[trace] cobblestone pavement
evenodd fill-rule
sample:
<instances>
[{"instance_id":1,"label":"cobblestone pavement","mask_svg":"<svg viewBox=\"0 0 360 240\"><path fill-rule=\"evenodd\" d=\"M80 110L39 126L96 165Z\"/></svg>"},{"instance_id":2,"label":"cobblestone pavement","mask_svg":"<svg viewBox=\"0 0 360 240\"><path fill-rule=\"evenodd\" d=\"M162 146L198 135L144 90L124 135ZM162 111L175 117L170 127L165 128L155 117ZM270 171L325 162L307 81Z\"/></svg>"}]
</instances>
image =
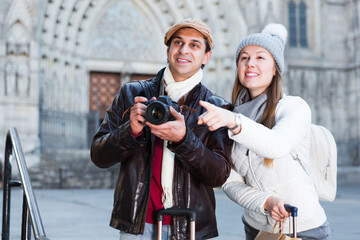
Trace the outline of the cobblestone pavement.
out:
<instances>
[{"instance_id":1,"label":"cobblestone pavement","mask_svg":"<svg viewBox=\"0 0 360 240\"><path fill-rule=\"evenodd\" d=\"M82 189L50 190L36 189L35 193L38 205L47 237L51 240L102 240L119 239L119 232L108 225L112 208L113 189L97 189L88 190ZM360 219L360 186L342 186L338 188L337 199L333 202L326 202L322 203L326 211L331 227L333 234L331 239L336 240L356 240L360 239L360 229L359 225ZM216 239L233 240L244 239L243 225L241 221L241 217L243 212L242 208L231 201L227 197L221 190L216 189L217 213L217 218L220 236ZM22 190L14 189L11 195L11 216L10 239L20 239L22 198ZM0 203L2 207L2 197L0 197Z\"/></svg>"}]
</instances>

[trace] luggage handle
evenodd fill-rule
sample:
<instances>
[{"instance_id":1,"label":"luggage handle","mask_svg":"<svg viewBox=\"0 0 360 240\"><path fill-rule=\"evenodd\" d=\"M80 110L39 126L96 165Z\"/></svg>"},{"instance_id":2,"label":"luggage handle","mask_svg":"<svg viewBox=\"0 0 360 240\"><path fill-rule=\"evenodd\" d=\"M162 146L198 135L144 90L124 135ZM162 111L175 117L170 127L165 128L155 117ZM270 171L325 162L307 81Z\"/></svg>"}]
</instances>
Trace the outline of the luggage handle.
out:
<instances>
[{"instance_id":1,"label":"luggage handle","mask_svg":"<svg viewBox=\"0 0 360 240\"><path fill-rule=\"evenodd\" d=\"M292 218L293 217L297 217L298 208L289 204L284 204L284 206L287 212L291 213Z\"/></svg>"},{"instance_id":2,"label":"luggage handle","mask_svg":"<svg viewBox=\"0 0 360 240\"><path fill-rule=\"evenodd\" d=\"M172 208L165 209L161 209L157 211L156 217L157 221L163 221L163 217L164 215L177 216L187 216L189 221L196 221L196 213L194 210L190 209L176 207L172 207Z\"/></svg>"},{"instance_id":3,"label":"luggage handle","mask_svg":"<svg viewBox=\"0 0 360 240\"><path fill-rule=\"evenodd\" d=\"M187 216L187 220L190 221L190 239L195 239L195 227L196 213L194 210L190 209L176 207L172 207L172 208L158 210L156 214L156 219L158 222L158 239L162 239L162 225L163 217L164 215L177 216Z\"/></svg>"},{"instance_id":4,"label":"luggage handle","mask_svg":"<svg viewBox=\"0 0 360 240\"><path fill-rule=\"evenodd\" d=\"M297 238L297 233L296 218L298 215L298 208L289 204L284 204L284 206L286 210L286 211L290 213L293 219L292 218L293 222L293 237L296 238Z\"/></svg>"}]
</instances>

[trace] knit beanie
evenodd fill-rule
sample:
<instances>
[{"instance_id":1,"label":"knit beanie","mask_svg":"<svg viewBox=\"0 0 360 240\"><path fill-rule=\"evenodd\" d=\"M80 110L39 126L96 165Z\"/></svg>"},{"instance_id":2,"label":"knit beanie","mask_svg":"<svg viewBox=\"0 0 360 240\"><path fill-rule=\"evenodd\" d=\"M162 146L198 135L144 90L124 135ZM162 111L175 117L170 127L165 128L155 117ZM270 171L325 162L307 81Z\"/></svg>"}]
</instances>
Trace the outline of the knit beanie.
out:
<instances>
[{"instance_id":1,"label":"knit beanie","mask_svg":"<svg viewBox=\"0 0 360 240\"><path fill-rule=\"evenodd\" d=\"M287 29L281 24L271 23L266 25L262 32L249 35L241 41L237 49L236 54L236 61L241 51L244 47L252 45L259 46L264 48L270 52L279 68L281 73L285 72L284 71L284 49L286 44L287 36Z\"/></svg>"}]
</instances>

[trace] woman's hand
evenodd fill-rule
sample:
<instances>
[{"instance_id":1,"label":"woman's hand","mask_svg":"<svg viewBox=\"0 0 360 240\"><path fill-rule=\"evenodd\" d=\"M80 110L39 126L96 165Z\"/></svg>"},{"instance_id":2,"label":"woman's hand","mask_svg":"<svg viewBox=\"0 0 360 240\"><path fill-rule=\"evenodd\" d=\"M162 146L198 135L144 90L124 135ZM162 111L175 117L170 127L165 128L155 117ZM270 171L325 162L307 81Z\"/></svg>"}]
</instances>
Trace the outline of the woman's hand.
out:
<instances>
[{"instance_id":1,"label":"woman's hand","mask_svg":"<svg viewBox=\"0 0 360 240\"><path fill-rule=\"evenodd\" d=\"M205 124L209 127L209 130L214 131L222 127L232 128L232 127L236 126L235 117L235 113L232 112L226 109L221 108L214 105L205 101L200 100L199 103L202 106L207 110L206 112L199 116L198 121L198 125Z\"/></svg>"},{"instance_id":2,"label":"woman's hand","mask_svg":"<svg viewBox=\"0 0 360 240\"><path fill-rule=\"evenodd\" d=\"M286 210L284 206L285 202L281 199L271 196L269 196L264 205L264 209L268 211L272 218L277 221L282 222L286 219L284 218L290 216L290 215Z\"/></svg>"}]
</instances>

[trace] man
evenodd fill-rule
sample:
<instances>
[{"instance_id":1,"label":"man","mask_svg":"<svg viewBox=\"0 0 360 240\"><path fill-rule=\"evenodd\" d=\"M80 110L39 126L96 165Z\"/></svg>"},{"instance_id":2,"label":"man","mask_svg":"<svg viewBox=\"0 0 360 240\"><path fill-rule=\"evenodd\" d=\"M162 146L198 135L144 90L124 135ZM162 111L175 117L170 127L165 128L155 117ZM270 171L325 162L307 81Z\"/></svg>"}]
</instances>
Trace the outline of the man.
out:
<instances>
[{"instance_id":1,"label":"man","mask_svg":"<svg viewBox=\"0 0 360 240\"><path fill-rule=\"evenodd\" d=\"M156 225L155 214L158 209L173 207L189 208L196 211L196 239L205 239L218 236L215 214L215 200L213 188L220 186L225 182L230 172L230 155L232 143L227 136L227 128L212 132L204 125L197 125L198 117L207 110L199 105L199 100L207 101L221 107L230 108L229 104L213 93L200 83L203 76L202 68L211 57L212 33L207 25L197 19L185 19L171 27L165 35L164 43L168 46L167 50L168 66L158 72L156 76L149 80L127 83L120 89L107 112L104 120L94 138L91 149L91 159L98 167L105 168L120 162L121 166L115 191L114 204L110 226L120 230L121 239L153 239L156 233ZM144 104L147 100L154 99L160 95L167 95L182 107L181 114L172 107L168 107L174 119L159 125L153 124L146 120L145 115L148 103ZM175 217L165 216L163 222L165 226L163 230L166 236L173 236L177 239L186 239L189 227L184 217Z\"/></svg>"}]
</instances>

